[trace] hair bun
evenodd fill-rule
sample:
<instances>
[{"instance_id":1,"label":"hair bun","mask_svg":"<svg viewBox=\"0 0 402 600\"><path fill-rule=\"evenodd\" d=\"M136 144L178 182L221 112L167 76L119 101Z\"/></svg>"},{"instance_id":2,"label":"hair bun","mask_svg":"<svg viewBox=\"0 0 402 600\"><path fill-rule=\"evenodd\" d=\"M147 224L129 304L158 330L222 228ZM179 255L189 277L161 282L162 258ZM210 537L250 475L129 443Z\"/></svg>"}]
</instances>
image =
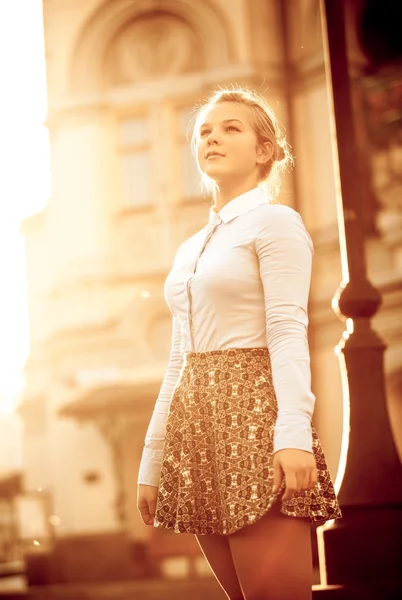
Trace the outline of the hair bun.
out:
<instances>
[{"instance_id":1,"label":"hair bun","mask_svg":"<svg viewBox=\"0 0 402 600\"><path fill-rule=\"evenodd\" d=\"M285 157L285 152L282 146L278 144L276 146L276 155L275 159L278 161L282 161Z\"/></svg>"}]
</instances>

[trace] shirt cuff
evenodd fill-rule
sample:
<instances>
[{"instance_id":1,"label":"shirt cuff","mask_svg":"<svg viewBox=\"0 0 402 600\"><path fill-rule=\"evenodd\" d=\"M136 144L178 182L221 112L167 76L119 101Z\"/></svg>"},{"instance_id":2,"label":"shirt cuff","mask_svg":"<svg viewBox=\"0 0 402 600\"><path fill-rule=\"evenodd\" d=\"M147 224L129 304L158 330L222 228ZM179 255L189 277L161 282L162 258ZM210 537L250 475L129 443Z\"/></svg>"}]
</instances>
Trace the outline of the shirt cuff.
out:
<instances>
[{"instance_id":1,"label":"shirt cuff","mask_svg":"<svg viewBox=\"0 0 402 600\"><path fill-rule=\"evenodd\" d=\"M163 450L157 450L144 447L138 475L138 484L159 487L161 467L162 465Z\"/></svg>"},{"instance_id":2,"label":"shirt cuff","mask_svg":"<svg viewBox=\"0 0 402 600\"><path fill-rule=\"evenodd\" d=\"M274 453L280 450L289 448L307 451L313 453L312 432L311 419L299 413L291 413L287 412L283 415L279 410L274 432Z\"/></svg>"}]
</instances>

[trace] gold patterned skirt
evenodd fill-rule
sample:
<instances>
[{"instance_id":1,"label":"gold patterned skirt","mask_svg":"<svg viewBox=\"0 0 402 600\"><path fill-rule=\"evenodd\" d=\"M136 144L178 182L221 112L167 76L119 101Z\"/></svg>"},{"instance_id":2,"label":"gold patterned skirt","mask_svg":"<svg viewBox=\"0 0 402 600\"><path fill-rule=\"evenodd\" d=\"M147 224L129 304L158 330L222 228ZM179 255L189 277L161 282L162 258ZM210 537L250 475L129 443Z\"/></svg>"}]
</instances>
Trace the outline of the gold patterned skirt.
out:
<instances>
[{"instance_id":1,"label":"gold patterned skirt","mask_svg":"<svg viewBox=\"0 0 402 600\"><path fill-rule=\"evenodd\" d=\"M273 441L277 410L277 402L273 386L269 351L265 348L236 349L185 353L183 367L172 397L167 421L166 434L154 525L182 533L227 535L255 522L269 510L277 499L281 504L280 511L287 516L308 518L312 522L322 522L342 516L318 436L313 425L313 452L316 460L318 479L315 489L296 492L291 500L283 501L279 500L285 489L285 480L276 494L272 492L274 479L273 462Z\"/></svg>"}]
</instances>

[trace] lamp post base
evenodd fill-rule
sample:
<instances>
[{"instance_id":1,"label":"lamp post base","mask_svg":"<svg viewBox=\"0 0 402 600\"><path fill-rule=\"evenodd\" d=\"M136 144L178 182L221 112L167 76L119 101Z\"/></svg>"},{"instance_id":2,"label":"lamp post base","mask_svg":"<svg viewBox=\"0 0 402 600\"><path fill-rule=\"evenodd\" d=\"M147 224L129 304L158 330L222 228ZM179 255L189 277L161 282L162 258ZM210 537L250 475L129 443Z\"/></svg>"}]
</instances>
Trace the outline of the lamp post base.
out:
<instances>
[{"instance_id":1,"label":"lamp post base","mask_svg":"<svg viewBox=\"0 0 402 600\"><path fill-rule=\"evenodd\" d=\"M389 582L377 584L355 586L351 585L315 585L312 589L312 594L313 600L400 600L401 596L402 584L401 580L398 582Z\"/></svg>"},{"instance_id":2,"label":"lamp post base","mask_svg":"<svg viewBox=\"0 0 402 600\"><path fill-rule=\"evenodd\" d=\"M327 523L317 529L318 549L320 568L321 583L325 586L341 585L344 589L355 587L369 590L373 588L381 588L381 593L377 597L382 599L386 597L382 592L383 586L389 586L391 581L394 588L399 583L399 592L398 599L402 597L402 505L380 506L342 507L343 518L338 520ZM359 595L354 598L370 598L373 596Z\"/></svg>"}]
</instances>

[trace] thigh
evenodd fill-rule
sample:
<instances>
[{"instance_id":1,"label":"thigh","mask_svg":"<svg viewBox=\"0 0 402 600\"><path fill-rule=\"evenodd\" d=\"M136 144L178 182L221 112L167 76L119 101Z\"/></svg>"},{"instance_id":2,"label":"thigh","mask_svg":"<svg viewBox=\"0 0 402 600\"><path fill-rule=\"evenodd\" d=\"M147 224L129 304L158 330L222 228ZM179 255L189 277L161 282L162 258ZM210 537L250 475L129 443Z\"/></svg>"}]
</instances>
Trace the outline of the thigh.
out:
<instances>
[{"instance_id":1,"label":"thigh","mask_svg":"<svg viewBox=\"0 0 402 600\"><path fill-rule=\"evenodd\" d=\"M196 539L210 567L219 583L230 600L244 600L237 576L232 557L227 536L215 534L209 535L195 535Z\"/></svg>"},{"instance_id":2,"label":"thigh","mask_svg":"<svg viewBox=\"0 0 402 600\"><path fill-rule=\"evenodd\" d=\"M287 516L280 513L280 505L279 500L266 514L255 523L244 528L228 536L232 556L238 577L246 600L305 600L311 600L312 596L313 567L312 562L311 539L311 528L309 520Z\"/></svg>"}]
</instances>

